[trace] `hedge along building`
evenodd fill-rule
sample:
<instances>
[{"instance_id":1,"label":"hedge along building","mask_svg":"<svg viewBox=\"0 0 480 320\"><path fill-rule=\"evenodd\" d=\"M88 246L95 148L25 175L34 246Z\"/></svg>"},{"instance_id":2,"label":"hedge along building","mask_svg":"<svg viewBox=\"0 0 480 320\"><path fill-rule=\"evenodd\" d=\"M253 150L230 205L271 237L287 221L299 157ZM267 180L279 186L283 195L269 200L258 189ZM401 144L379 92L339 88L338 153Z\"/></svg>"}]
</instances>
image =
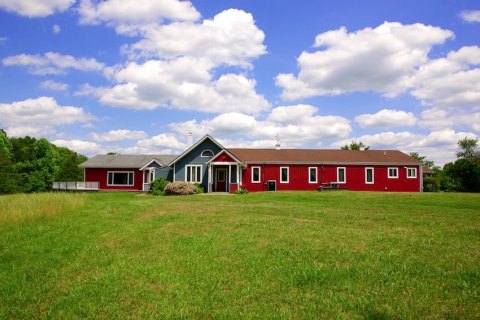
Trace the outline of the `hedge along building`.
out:
<instances>
[{"instance_id":1,"label":"hedge along building","mask_svg":"<svg viewBox=\"0 0 480 320\"><path fill-rule=\"evenodd\" d=\"M146 184L154 178L163 177L173 181L183 181L201 184L206 192L232 192L242 186L250 191L299 190L315 190L321 187L331 187L351 190L376 191L406 191L415 192L422 191L422 167L419 161L397 150L332 150L310 149L281 149L279 145L274 149L225 148L210 136L206 135L177 157L171 156L173 160L167 163L159 156L151 156L150 161L139 162L135 165L141 173L136 173L142 182L126 186L121 184L130 181L126 173L136 175L124 168L113 170L114 168L105 158L102 162L103 167L91 167L89 160L82 165L85 169L85 181L92 179L103 179L99 187L107 186L109 190L148 190ZM117 155L117 161L123 158ZM95 174L89 170L96 169Z\"/></svg>"}]
</instances>

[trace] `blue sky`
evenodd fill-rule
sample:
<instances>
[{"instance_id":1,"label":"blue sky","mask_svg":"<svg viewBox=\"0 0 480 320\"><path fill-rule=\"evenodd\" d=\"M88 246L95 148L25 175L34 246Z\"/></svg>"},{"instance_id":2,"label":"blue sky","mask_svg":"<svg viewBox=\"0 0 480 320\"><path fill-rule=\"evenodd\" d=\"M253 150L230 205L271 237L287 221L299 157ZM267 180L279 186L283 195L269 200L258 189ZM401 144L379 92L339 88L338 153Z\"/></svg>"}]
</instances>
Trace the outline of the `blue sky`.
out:
<instances>
[{"instance_id":1,"label":"blue sky","mask_svg":"<svg viewBox=\"0 0 480 320\"><path fill-rule=\"evenodd\" d=\"M11 136L45 137L57 144L90 156L111 151L125 154L140 153L179 153L186 148L188 131L197 139L208 133L227 147L274 147L278 134L283 148L336 148L353 140L362 141L374 149L399 149L405 152L419 152L441 165L455 159L456 142L466 136L478 137L480 130L480 2L467 0L407 1L253 1L108 0L104 1L79 0L0 0L0 126Z\"/></svg>"}]
</instances>

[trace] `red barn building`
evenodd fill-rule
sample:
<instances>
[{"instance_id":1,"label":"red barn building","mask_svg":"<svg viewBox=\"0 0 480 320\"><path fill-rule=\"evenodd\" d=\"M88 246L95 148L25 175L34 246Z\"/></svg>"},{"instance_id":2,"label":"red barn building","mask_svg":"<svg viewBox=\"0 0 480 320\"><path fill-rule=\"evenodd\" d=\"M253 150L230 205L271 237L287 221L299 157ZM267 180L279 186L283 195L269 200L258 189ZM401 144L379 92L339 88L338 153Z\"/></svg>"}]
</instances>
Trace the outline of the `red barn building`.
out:
<instances>
[{"instance_id":1,"label":"red barn building","mask_svg":"<svg viewBox=\"0 0 480 320\"><path fill-rule=\"evenodd\" d=\"M178 156L148 156L144 155L130 156L97 156L80 165L85 168L85 181L99 181L100 190L133 190L144 191L148 190L148 183L159 176L174 181L183 181L202 184L206 192L232 192L241 187L253 192L262 191L343 189L361 191L374 191L417 192L422 191L422 167L420 162L404 153L396 150L333 150L311 149L265 149L225 148L210 136L206 135Z\"/></svg>"}]
</instances>

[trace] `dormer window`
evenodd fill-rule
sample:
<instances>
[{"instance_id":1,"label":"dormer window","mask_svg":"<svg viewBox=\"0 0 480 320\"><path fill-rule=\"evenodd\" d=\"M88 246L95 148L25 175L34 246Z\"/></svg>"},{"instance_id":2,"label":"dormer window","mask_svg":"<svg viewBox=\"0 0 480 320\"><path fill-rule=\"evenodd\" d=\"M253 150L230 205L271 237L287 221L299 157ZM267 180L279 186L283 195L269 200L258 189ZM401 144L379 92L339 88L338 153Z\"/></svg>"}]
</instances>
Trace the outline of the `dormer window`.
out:
<instances>
[{"instance_id":1,"label":"dormer window","mask_svg":"<svg viewBox=\"0 0 480 320\"><path fill-rule=\"evenodd\" d=\"M210 150L205 150L201 153L201 157L213 157L214 155L214 153Z\"/></svg>"}]
</instances>

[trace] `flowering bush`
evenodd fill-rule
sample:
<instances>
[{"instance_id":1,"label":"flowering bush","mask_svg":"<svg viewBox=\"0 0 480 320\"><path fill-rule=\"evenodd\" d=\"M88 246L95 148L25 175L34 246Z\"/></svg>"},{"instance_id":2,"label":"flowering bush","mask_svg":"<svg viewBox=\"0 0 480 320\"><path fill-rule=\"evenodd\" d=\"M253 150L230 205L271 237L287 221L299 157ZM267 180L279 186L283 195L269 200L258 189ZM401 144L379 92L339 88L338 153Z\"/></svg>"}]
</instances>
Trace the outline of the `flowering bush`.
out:
<instances>
[{"instance_id":1,"label":"flowering bush","mask_svg":"<svg viewBox=\"0 0 480 320\"><path fill-rule=\"evenodd\" d=\"M191 183L178 181L179 182L174 182L167 184L164 190L166 196L167 195L185 195L196 194L197 192L197 188L192 184Z\"/></svg>"}]
</instances>

